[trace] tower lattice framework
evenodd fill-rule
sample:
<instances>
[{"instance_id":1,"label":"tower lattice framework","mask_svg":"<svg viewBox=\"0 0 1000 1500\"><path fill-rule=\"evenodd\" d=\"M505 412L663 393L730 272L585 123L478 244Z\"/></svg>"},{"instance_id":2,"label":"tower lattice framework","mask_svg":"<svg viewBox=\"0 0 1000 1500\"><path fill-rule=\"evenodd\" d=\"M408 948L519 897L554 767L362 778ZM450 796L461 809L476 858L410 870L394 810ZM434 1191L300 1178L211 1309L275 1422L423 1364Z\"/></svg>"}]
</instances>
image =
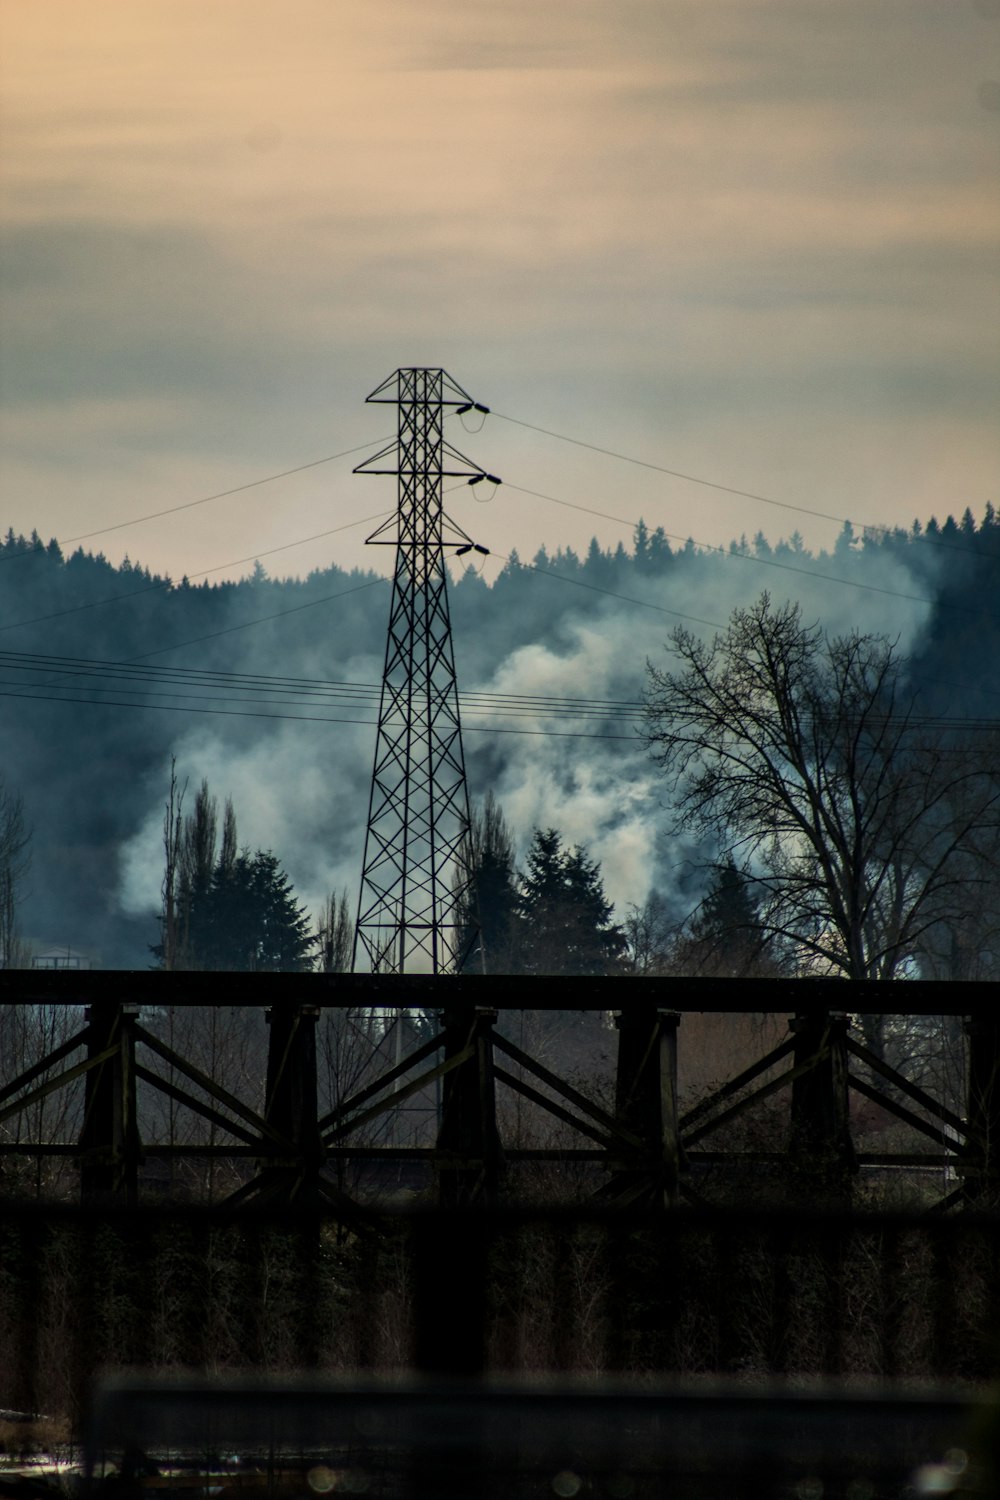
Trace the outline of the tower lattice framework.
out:
<instances>
[{"instance_id":1,"label":"tower lattice framework","mask_svg":"<svg viewBox=\"0 0 1000 1500\"><path fill-rule=\"evenodd\" d=\"M443 369L400 368L367 397L368 402L398 406L397 439L355 468L356 473L398 475L398 512L366 539L369 544L397 547L354 949L354 966L384 973L456 971L478 938L469 914L475 910L471 872L463 867L462 846L469 827L469 808L444 559L446 548L468 553L475 544L442 510L443 480L447 477L484 478L484 471L444 441L443 424L447 409L474 406L472 399Z\"/></svg>"}]
</instances>

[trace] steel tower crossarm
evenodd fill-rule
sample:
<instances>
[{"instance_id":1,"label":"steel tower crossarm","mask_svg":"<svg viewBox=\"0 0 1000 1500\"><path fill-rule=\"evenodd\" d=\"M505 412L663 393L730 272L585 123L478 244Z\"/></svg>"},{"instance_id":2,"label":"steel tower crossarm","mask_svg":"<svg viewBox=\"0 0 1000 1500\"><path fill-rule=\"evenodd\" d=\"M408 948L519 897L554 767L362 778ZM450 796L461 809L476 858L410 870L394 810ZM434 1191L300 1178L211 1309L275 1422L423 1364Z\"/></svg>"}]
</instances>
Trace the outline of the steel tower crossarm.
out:
<instances>
[{"instance_id":1,"label":"steel tower crossarm","mask_svg":"<svg viewBox=\"0 0 1000 1500\"><path fill-rule=\"evenodd\" d=\"M456 971L478 935L470 929L471 873L463 868L462 851L469 825L469 808L444 560L446 548L471 547L471 539L443 512L442 483L445 476L480 478L484 471L444 441L443 422L448 409L471 404L471 397L441 368L400 368L366 399L398 406L397 440L358 466L355 472L398 476L397 513L367 539L370 545L395 545L396 555L354 949L354 967L385 973Z\"/></svg>"}]
</instances>

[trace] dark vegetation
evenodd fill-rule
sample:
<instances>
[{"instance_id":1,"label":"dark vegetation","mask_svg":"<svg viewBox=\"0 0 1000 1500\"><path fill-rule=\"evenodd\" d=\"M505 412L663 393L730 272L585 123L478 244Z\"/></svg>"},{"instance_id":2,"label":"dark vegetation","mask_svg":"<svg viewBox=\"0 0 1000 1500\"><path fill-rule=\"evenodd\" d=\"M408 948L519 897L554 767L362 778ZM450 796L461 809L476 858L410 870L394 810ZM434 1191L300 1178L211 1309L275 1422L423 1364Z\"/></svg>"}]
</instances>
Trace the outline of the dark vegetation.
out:
<instances>
[{"instance_id":1,"label":"dark vegetation","mask_svg":"<svg viewBox=\"0 0 1000 1500\"><path fill-rule=\"evenodd\" d=\"M218 842L218 805L205 780L198 789L191 814L183 814L183 793L172 770L164 827L165 863L160 941L151 950L163 968L240 972L285 972L312 969L317 941L326 957L329 938L312 934L307 914L295 899L288 877L272 851L239 849L235 811L230 800L226 802L221 846Z\"/></svg>"},{"instance_id":2,"label":"dark vegetation","mask_svg":"<svg viewBox=\"0 0 1000 1500\"><path fill-rule=\"evenodd\" d=\"M461 1257L440 1247L439 1264L465 1267L449 1290L468 1296L477 1274L486 1293L480 1355L492 1372L707 1376L748 1382L772 1376L842 1376L870 1382L898 1379L982 1381L995 1371L998 1275L995 1224L975 1220L856 1219L837 1228L822 1217L718 1213L712 1220L682 1212L654 1223L626 1215L616 1221L581 1215L546 1220L522 1214L490 1220L485 1261L475 1267L484 1242L471 1229ZM334 1226L291 1215L245 1218L149 1214L71 1218L21 1211L1 1226L0 1322L6 1355L0 1377L0 1404L24 1411L54 1409L77 1421L87 1381L99 1365L165 1372L199 1368L210 1374L371 1371L386 1373L413 1368L418 1320L463 1319L471 1303L449 1307L421 1264L421 1220L387 1222L379 1233L344 1237ZM439 1353L469 1330L441 1328Z\"/></svg>"},{"instance_id":3,"label":"dark vegetation","mask_svg":"<svg viewBox=\"0 0 1000 1500\"><path fill-rule=\"evenodd\" d=\"M225 757L281 741L290 786L305 766L325 765L330 804L322 816L295 830L273 851L295 880L301 845L322 843L344 870L360 864L359 808L370 772L367 751L337 751L344 731L324 726L292 735L284 721L219 714L227 705L205 693L200 702L155 684L111 678L100 664L86 672L39 656L323 679L378 680L384 642L386 589L370 575L331 567L299 580L271 580L260 567L241 583L173 582L128 561L116 568L103 557L10 533L0 547L4 600L0 623L6 652L2 689L9 701L0 736L0 764L34 834L32 879L22 917L23 933L37 946L71 944L109 966L142 966L148 949L151 920L121 908L121 847L159 804L172 748L196 728ZM632 550L539 553L527 569L512 560L491 588L470 568L450 592L461 682L471 687L489 680L500 664L536 641L570 658L581 622L606 637L627 631L632 661L614 698L638 700L647 656L662 666L662 640L671 622L627 601L643 600L727 620L734 599L753 600L764 588L802 598L805 626L819 615L832 638L848 629L859 603L878 604L890 641L904 619L925 618L899 658L905 692L916 691L921 715L952 721L952 736L981 747L1000 703L1000 616L996 607L1000 526L992 506L983 515L856 537L847 527L830 553L809 554L796 536L772 546L762 535L734 543L729 556L672 548L662 531L638 527ZM688 845L650 872L650 890L660 891L673 924L694 908L709 887L705 869L719 855ZM531 743L469 732L467 752L474 794L498 785ZM601 765L631 775L627 748L567 740L567 766ZM286 694L264 706L267 713L314 713ZM344 709L324 705L320 714L344 718ZM847 586L853 581L885 592L868 594Z\"/></svg>"},{"instance_id":4,"label":"dark vegetation","mask_svg":"<svg viewBox=\"0 0 1000 1500\"><path fill-rule=\"evenodd\" d=\"M616 914L597 861L551 826L536 828L521 860L497 800L482 801L470 838L490 967L516 974L713 974L729 978L781 976L821 963L857 979L873 974L988 977L997 973L996 719L1000 696L999 523L991 507L984 516L855 539L847 529L831 554L811 557L798 542L740 544L722 561L638 528L633 551L539 554L532 566L596 590L659 601L718 591L745 566L756 581L712 647L679 633L680 673L663 666L659 626L641 639L622 700L639 698L647 654L654 658L648 733L676 790L688 885L662 890L652 870L648 903ZM930 1226L734 1220L678 1213L667 1233L580 1223L553 1231L523 1222L501 1234L490 1261L487 1360L492 1369L710 1373L753 1379L770 1373L980 1379L995 1371L998 1269L995 1226L969 1217ZM413 1254L405 1227L364 1234L331 1224L76 1220L25 1213L0 1223L0 1403L77 1415L85 1379L98 1364L218 1370L401 1369L414 1353ZM230 970L347 966L350 920L344 897L331 895L314 935L284 866L294 851L240 848L232 807L221 815L207 784L182 808L176 782L168 794L162 912L126 919L117 907L119 851L151 806L161 806L176 728L157 689L22 656L6 658L4 691L12 695L0 742L10 801L0 804L11 864L22 881L30 825L35 882L22 916L29 934L65 929L105 961ZM314 677L378 675L386 595L368 576L330 569L301 580L194 586L151 577L142 568L11 536L0 546L7 650L108 662L155 659L194 641L199 667ZM540 639L569 652L571 619L632 630L635 612L606 593L573 599L512 562L491 590L470 570L453 587L453 616L467 678L487 681L497 658ZM762 600L755 568L791 568L798 588L845 577L934 601L904 656L887 635L814 625L814 614ZM234 1006L147 1017L164 1041L261 1108L264 1076L262 1038ZM326 1109L391 1061L399 1034L370 1012L326 1014L318 1036L321 1106ZM949 1102L958 1102L961 1040L925 1018L911 1024L857 1018L870 1049ZM514 1039L610 1106L611 1076L598 1027L533 1020ZM16 1071L61 1043L74 1019L37 1007L8 1007L2 1018L4 1061ZM69 1195L73 1170L65 1161L25 1164L6 1157L4 1191L17 1198ZM84 1090L73 1086L42 1101L23 1127L37 1139L76 1139ZM239 1185L231 1165L209 1156L161 1190L209 1204ZM159 1115L142 1120L145 1140L217 1143L202 1121L158 1098ZM511 751L485 736L472 761L481 787L498 785ZM731 1145L769 1148L784 1137L777 1115L740 1125ZM434 1100L379 1126L416 1139L435 1127ZM233 720L222 741L233 748L282 731L265 722ZM370 766L340 766L329 753L330 798L346 780L354 802ZM747 715L734 753L735 711L714 723L706 709L717 688ZM536 1121L513 1113L501 1123L507 1139L535 1140ZM789 767L804 744L800 796L788 799ZM5 958L21 962L10 895ZM423 1019L416 1013L394 1023L419 1040ZM522 1194L553 1196L541 1175Z\"/></svg>"}]
</instances>

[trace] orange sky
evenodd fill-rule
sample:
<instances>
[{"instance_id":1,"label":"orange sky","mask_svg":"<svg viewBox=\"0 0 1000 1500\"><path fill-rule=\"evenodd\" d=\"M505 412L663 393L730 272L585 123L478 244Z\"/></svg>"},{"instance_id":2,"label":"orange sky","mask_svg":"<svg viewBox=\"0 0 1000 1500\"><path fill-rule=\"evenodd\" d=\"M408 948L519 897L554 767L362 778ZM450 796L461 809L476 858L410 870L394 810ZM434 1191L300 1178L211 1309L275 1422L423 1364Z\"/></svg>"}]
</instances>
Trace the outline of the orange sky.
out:
<instances>
[{"instance_id":1,"label":"orange sky","mask_svg":"<svg viewBox=\"0 0 1000 1500\"><path fill-rule=\"evenodd\" d=\"M7 249L1 282L4 524L69 538L381 437L387 413L363 408L365 394L399 364L440 364L496 410L665 465L860 523L897 523L998 500L999 140L1000 8L993 0L712 0L509 0L504 6L468 0L142 0L5 0L1 7L3 120L0 172ZM837 526L651 475L494 421L459 445L511 482L621 516L621 526L506 492L461 517L492 550L627 540L635 517L715 544L762 527L773 539L797 525L813 544L831 542ZM235 561L392 505L391 482L352 478L349 460L169 519L132 526L93 543L180 575ZM361 558L360 530L276 555L275 573Z\"/></svg>"}]
</instances>

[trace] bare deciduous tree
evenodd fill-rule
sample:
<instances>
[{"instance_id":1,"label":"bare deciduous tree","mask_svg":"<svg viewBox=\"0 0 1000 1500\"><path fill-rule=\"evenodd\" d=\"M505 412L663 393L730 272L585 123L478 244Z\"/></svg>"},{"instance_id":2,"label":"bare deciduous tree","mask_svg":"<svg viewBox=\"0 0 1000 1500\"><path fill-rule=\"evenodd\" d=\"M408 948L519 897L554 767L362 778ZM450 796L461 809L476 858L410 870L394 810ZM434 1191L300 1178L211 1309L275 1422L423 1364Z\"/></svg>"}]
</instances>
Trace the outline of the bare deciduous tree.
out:
<instances>
[{"instance_id":1,"label":"bare deciduous tree","mask_svg":"<svg viewBox=\"0 0 1000 1500\"><path fill-rule=\"evenodd\" d=\"M332 891L316 920L317 940L316 968L327 973L345 973L351 970L354 924L348 893L345 888L339 893Z\"/></svg>"},{"instance_id":2,"label":"bare deciduous tree","mask_svg":"<svg viewBox=\"0 0 1000 1500\"><path fill-rule=\"evenodd\" d=\"M752 607L734 611L728 628L708 644L683 629L671 637L678 668L670 672L650 664L646 704L647 743L672 784L678 825L713 840L719 849L752 871L760 900L762 928L795 947L802 965L857 979L900 978L912 969L925 934L975 901L978 876L969 858L984 830L997 827L1000 788L983 760L955 759L941 728L928 726L904 685L902 664L888 638L856 633L834 638L803 622L797 604L775 608L765 593Z\"/></svg>"},{"instance_id":3,"label":"bare deciduous tree","mask_svg":"<svg viewBox=\"0 0 1000 1500\"><path fill-rule=\"evenodd\" d=\"M515 868L515 841L501 806L489 789L481 806L473 806L469 825L460 847L454 883L458 920L461 928L460 950L463 955L463 969L469 973L491 972L497 974L512 972L515 961L514 931L517 901L517 880Z\"/></svg>"}]
</instances>

